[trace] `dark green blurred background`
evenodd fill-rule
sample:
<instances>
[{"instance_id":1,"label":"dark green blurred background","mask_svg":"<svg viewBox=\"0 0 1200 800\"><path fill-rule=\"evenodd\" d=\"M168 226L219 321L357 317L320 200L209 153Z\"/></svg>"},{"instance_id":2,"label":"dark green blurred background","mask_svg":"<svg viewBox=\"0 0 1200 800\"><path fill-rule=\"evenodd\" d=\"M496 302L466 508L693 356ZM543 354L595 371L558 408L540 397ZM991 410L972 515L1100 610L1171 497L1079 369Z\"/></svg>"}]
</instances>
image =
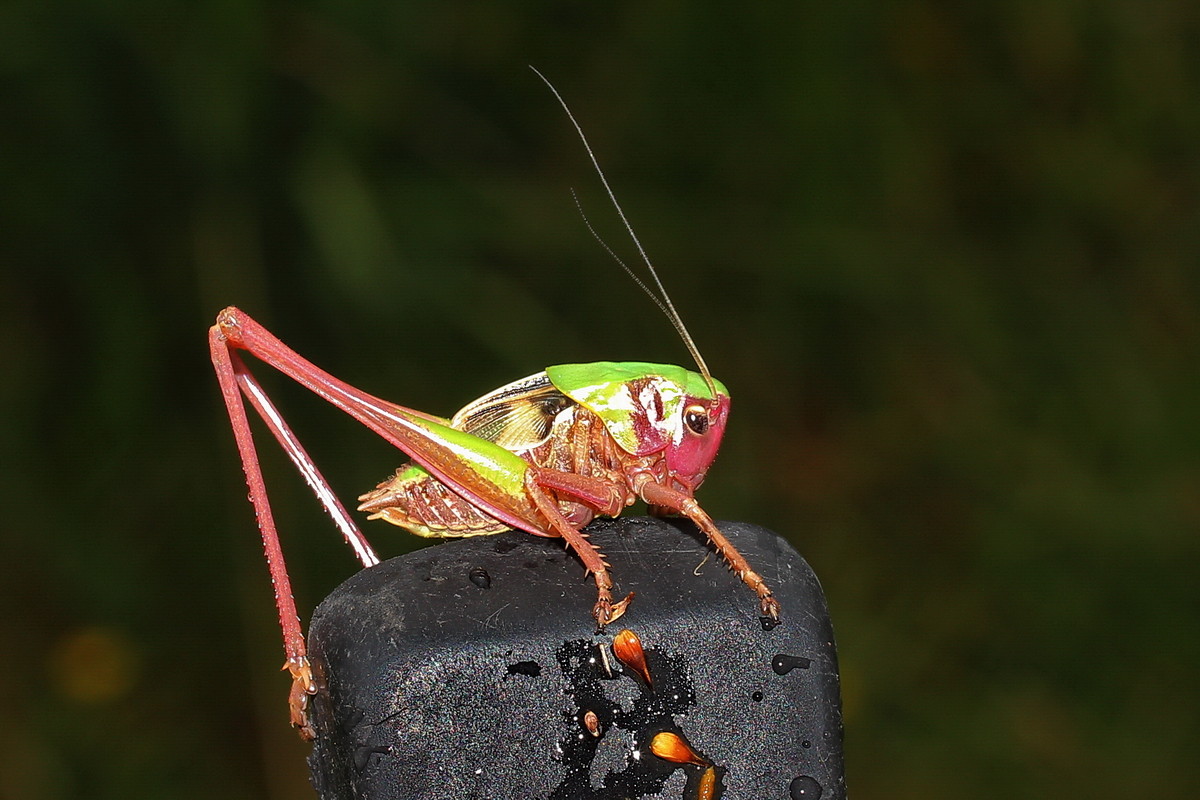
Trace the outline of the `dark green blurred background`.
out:
<instances>
[{"instance_id":1,"label":"dark green blurred background","mask_svg":"<svg viewBox=\"0 0 1200 800\"><path fill-rule=\"evenodd\" d=\"M760 522L786 533L823 577L840 641L850 790L862 798L1196 797L1200 792L1200 591L1194 585L1200 539L1200 7L1189 0L1026 0L964 4L919 0L734 6L716 3L100 3L18 0L0 8L0 492L0 687L0 794L5 798L306 798L305 748L285 724L285 678L266 569L203 338L217 310L235 302L340 378L407 405L445 415L485 391L554 363L602 359L688 361L672 330L588 236L567 190L573 186L609 241L629 252L568 121L526 64L540 66L568 97L714 371L736 398L726 447L700 497L716 517ZM356 565L286 460L267 446L265 465L304 615ZM342 496L353 499L399 465L397 453L313 397L263 371L270 388ZM378 522L365 528L385 556L419 543Z\"/></svg>"}]
</instances>

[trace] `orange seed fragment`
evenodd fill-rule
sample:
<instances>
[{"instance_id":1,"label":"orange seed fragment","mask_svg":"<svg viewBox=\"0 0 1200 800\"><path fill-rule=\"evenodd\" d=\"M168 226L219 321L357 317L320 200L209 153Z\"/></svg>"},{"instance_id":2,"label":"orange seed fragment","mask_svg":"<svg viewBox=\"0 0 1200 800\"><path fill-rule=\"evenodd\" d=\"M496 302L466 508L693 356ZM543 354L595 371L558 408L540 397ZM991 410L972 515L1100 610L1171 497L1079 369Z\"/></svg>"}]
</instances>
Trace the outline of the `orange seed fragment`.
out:
<instances>
[{"instance_id":1,"label":"orange seed fragment","mask_svg":"<svg viewBox=\"0 0 1200 800\"><path fill-rule=\"evenodd\" d=\"M626 666L638 674L648 685L652 685L652 680L645 657L645 653L640 640L636 633L628 629L623 629L613 639L613 651L620 661Z\"/></svg>"},{"instance_id":2,"label":"orange seed fragment","mask_svg":"<svg viewBox=\"0 0 1200 800\"><path fill-rule=\"evenodd\" d=\"M709 762L694 751L682 737L672 731L663 731L656 734L651 741L650 746L651 752L662 759L676 763L685 763L705 767L710 766Z\"/></svg>"}]
</instances>

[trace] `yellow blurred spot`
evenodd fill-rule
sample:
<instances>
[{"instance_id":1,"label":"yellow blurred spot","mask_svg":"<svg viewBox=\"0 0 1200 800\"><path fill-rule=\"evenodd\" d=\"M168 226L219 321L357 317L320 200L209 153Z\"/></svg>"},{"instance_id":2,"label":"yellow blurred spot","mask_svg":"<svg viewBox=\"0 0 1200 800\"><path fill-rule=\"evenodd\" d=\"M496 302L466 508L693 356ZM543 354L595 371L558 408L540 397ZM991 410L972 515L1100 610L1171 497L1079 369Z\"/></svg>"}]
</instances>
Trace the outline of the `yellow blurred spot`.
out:
<instances>
[{"instance_id":1,"label":"yellow blurred spot","mask_svg":"<svg viewBox=\"0 0 1200 800\"><path fill-rule=\"evenodd\" d=\"M135 678L137 658L131 643L120 631L99 627L92 627L79 630L66 635L57 642L50 655L50 672L56 687L65 696L80 703L101 704L121 698L131 687Z\"/></svg>"}]
</instances>

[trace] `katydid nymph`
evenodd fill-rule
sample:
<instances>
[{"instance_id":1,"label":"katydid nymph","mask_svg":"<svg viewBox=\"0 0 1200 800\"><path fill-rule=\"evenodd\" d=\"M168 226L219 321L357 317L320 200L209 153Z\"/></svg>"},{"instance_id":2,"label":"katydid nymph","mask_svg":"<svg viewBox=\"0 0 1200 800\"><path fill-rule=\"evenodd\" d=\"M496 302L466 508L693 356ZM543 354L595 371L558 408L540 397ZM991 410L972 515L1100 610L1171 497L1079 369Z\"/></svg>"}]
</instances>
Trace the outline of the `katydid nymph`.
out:
<instances>
[{"instance_id":1,"label":"katydid nymph","mask_svg":"<svg viewBox=\"0 0 1200 800\"><path fill-rule=\"evenodd\" d=\"M566 364L551 367L482 396L446 419L381 400L336 378L301 357L245 313L231 306L221 312L209 332L210 351L255 509L274 590L292 684L289 701L292 722L306 739L314 736L306 717L307 699L316 689L243 398L249 402L306 480L365 568L379 564L379 558L239 354L244 350L325 399L407 454L412 461L360 499L359 510L425 537L461 537L493 534L513 528L543 537L562 537L594 581L598 596L591 615L601 629L624 613L633 595L614 601L610 565L581 529L596 516L615 516L640 499L655 513L680 513L693 521L735 573L758 595L760 613L777 619L780 607L767 586L693 498L720 446L730 408L729 392L711 375L618 203L579 125L556 90L551 86L579 135L607 193L659 292L657 296L623 262L617 261L667 314L700 370L642 362Z\"/></svg>"}]
</instances>

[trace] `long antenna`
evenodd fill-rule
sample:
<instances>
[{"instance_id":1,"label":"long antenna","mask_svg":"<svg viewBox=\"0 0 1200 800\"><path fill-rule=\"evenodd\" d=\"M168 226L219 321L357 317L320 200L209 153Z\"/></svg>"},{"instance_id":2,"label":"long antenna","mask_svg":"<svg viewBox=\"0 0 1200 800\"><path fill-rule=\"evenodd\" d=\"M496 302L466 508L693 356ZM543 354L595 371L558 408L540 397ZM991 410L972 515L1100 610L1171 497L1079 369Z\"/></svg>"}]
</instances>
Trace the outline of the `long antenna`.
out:
<instances>
[{"instance_id":1,"label":"long antenna","mask_svg":"<svg viewBox=\"0 0 1200 800\"><path fill-rule=\"evenodd\" d=\"M717 393L713 379L695 343L674 306L645 250L615 196L583 130L558 90L539 70L530 65L530 69L545 83L558 101L576 130L610 200L645 264L661 297L655 295L647 286L600 238L584 215L584 220L594 236L633 280L650 296L671 322L679 334L700 370L715 401ZM577 207L579 202L576 196Z\"/></svg>"}]
</instances>

